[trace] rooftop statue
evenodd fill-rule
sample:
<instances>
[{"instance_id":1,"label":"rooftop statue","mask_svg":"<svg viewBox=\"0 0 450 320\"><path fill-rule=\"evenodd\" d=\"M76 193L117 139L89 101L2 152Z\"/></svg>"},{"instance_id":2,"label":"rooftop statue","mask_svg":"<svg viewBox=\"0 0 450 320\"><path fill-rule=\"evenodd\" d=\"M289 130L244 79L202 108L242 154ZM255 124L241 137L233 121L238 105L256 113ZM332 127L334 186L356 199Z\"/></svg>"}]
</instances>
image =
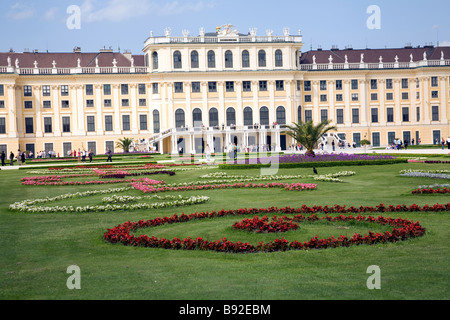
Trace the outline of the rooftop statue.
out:
<instances>
[{"instance_id":1,"label":"rooftop statue","mask_svg":"<svg viewBox=\"0 0 450 320\"><path fill-rule=\"evenodd\" d=\"M216 29L216 31L218 35L227 36L234 35L238 35L238 31L234 29L234 26L230 24L224 24L226 25L218 26Z\"/></svg>"}]
</instances>

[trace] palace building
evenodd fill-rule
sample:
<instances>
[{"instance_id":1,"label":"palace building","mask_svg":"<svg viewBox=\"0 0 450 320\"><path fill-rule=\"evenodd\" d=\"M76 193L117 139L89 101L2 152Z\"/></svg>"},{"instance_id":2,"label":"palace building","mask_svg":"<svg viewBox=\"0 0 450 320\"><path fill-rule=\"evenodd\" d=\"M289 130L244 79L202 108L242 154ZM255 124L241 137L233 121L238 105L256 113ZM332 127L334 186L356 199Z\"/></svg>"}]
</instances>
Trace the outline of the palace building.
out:
<instances>
[{"instance_id":1,"label":"palace building","mask_svg":"<svg viewBox=\"0 0 450 320\"><path fill-rule=\"evenodd\" d=\"M302 32L293 35L286 28L280 36L268 30L265 35L258 35L253 28L246 34L239 33L229 24L209 33L201 29L197 37L184 30L181 36L173 36L168 28L163 36L150 35L144 44L143 53L138 55L106 49L93 53L83 52L79 47L68 53L29 52L17 53L13 51L0 53L0 151L28 150L35 154L40 151L53 151L63 157L73 150L86 149L102 155L107 148L119 152L115 146L117 140L124 137L136 139L135 149L143 151L154 150L165 153L202 153L207 143L215 152L223 151L230 143L281 151L296 143L284 133L285 126L294 122L311 120L317 123L328 118L338 128L332 139L358 145L363 138L369 140L372 146L387 146L397 138L413 143L432 144L450 137L450 47L423 46L392 49L339 49L302 51Z\"/></svg>"}]
</instances>

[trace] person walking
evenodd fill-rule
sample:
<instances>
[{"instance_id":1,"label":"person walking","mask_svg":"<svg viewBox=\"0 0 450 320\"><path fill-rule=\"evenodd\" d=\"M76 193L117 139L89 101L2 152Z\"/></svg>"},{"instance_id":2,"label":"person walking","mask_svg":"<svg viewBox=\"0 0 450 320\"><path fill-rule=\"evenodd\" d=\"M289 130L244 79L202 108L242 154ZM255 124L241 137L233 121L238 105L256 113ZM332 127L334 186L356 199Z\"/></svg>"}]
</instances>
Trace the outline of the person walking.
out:
<instances>
[{"instance_id":1,"label":"person walking","mask_svg":"<svg viewBox=\"0 0 450 320\"><path fill-rule=\"evenodd\" d=\"M22 152L21 155L21 161L25 166L26 162L25 152Z\"/></svg>"},{"instance_id":2,"label":"person walking","mask_svg":"<svg viewBox=\"0 0 450 320\"><path fill-rule=\"evenodd\" d=\"M108 157L107 159L107 162L112 162L112 151L109 149L108 148L106 152Z\"/></svg>"},{"instance_id":3,"label":"person walking","mask_svg":"<svg viewBox=\"0 0 450 320\"><path fill-rule=\"evenodd\" d=\"M444 138L442 138L441 141L442 150L444 150L445 142Z\"/></svg>"},{"instance_id":4,"label":"person walking","mask_svg":"<svg viewBox=\"0 0 450 320\"><path fill-rule=\"evenodd\" d=\"M205 149L206 157L207 161L209 162L211 158L211 151L209 145L210 144L207 144Z\"/></svg>"},{"instance_id":5,"label":"person walking","mask_svg":"<svg viewBox=\"0 0 450 320\"><path fill-rule=\"evenodd\" d=\"M335 151L335 143L333 139L332 144L332 150Z\"/></svg>"},{"instance_id":6,"label":"person walking","mask_svg":"<svg viewBox=\"0 0 450 320\"><path fill-rule=\"evenodd\" d=\"M89 160L91 163L93 158L93 154L92 150L89 150L88 157L89 155Z\"/></svg>"},{"instance_id":7,"label":"person walking","mask_svg":"<svg viewBox=\"0 0 450 320\"><path fill-rule=\"evenodd\" d=\"M17 160L19 166L21 166L21 153L20 149L18 149Z\"/></svg>"},{"instance_id":8,"label":"person walking","mask_svg":"<svg viewBox=\"0 0 450 320\"><path fill-rule=\"evenodd\" d=\"M1 154L1 160L2 166L5 166L5 162L6 156L4 151L2 151Z\"/></svg>"},{"instance_id":9,"label":"person walking","mask_svg":"<svg viewBox=\"0 0 450 320\"><path fill-rule=\"evenodd\" d=\"M450 136L447 140L447 147L450 151Z\"/></svg>"},{"instance_id":10,"label":"person walking","mask_svg":"<svg viewBox=\"0 0 450 320\"><path fill-rule=\"evenodd\" d=\"M9 159L10 157L10 166L11 166L15 165L13 164L15 155L14 154L11 150L10 154Z\"/></svg>"}]
</instances>

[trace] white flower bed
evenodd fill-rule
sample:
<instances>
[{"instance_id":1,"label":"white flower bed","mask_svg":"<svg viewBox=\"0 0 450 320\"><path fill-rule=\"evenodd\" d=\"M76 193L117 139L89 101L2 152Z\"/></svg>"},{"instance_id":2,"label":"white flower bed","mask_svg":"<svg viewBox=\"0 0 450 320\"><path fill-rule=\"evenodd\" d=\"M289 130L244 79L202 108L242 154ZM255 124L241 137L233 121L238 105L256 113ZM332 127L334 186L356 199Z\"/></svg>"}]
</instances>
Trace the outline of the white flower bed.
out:
<instances>
[{"instance_id":1,"label":"white flower bed","mask_svg":"<svg viewBox=\"0 0 450 320\"><path fill-rule=\"evenodd\" d=\"M448 170L431 170L427 171L421 170L416 170L406 169L400 171L400 176L413 177L423 177L427 178L444 179L450 179L450 174L446 173L450 173L450 171Z\"/></svg>"}]
</instances>

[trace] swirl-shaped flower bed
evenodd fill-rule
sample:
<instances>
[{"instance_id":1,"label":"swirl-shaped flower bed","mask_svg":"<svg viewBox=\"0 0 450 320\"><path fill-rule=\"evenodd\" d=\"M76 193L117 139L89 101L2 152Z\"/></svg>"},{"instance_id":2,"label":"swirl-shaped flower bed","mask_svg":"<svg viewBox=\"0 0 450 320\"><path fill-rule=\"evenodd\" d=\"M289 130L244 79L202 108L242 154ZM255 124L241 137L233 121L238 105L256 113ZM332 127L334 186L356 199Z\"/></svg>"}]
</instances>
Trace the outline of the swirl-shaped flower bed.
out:
<instances>
[{"instance_id":1,"label":"swirl-shaped flower bed","mask_svg":"<svg viewBox=\"0 0 450 320\"><path fill-rule=\"evenodd\" d=\"M257 216L251 219L246 218L239 222L237 222L233 225L233 229L238 230L245 230L250 232L263 233L275 233L286 232L290 230L297 230L299 227L299 225L286 216L278 218L276 216L271 219L273 220L269 222L267 215L261 218Z\"/></svg>"},{"instance_id":2,"label":"swirl-shaped flower bed","mask_svg":"<svg viewBox=\"0 0 450 320\"><path fill-rule=\"evenodd\" d=\"M293 250L321 249L341 247L347 247L353 245L385 243L402 241L408 239L422 236L426 231L419 223L400 218L363 216L344 215L341 213L368 212L402 212L433 211L437 212L450 210L450 203L442 205L426 206L421 207L414 205L408 207L403 205L386 207L383 203L375 207L347 207L343 206L323 207L309 207L293 208L289 207L281 208L258 208L216 211L177 215L143 221L133 222L129 221L107 230L103 239L114 244L122 244L127 246L170 249L179 250L208 250L220 252L241 253L271 252ZM190 237L183 239L175 238L171 240L147 235L134 236L133 233L140 229L159 226L166 224L181 223L202 219L210 219L227 216L236 216L262 214L270 213L294 214L292 221L296 222L325 220L346 222L350 221L375 223L392 226L393 230L380 233L369 232L365 235L355 234L350 238L342 235L336 238L332 236L324 239L317 236L308 241L300 242L296 240L291 242L283 238L265 243L260 241L257 246L239 241L234 243L224 238L217 240L207 240L200 237L194 239ZM321 217L316 216L317 212L326 213L340 213L335 217L327 215ZM313 214L304 217L304 212Z\"/></svg>"}]
</instances>

